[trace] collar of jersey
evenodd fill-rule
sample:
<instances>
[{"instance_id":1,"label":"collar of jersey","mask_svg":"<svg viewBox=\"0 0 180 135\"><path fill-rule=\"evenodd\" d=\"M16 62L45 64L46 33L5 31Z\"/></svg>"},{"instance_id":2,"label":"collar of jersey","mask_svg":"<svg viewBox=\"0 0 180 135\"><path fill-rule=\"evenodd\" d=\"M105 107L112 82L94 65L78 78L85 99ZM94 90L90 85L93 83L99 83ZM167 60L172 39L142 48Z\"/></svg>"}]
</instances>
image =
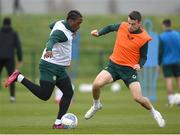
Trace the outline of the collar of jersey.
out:
<instances>
[{"instance_id":1,"label":"collar of jersey","mask_svg":"<svg viewBox=\"0 0 180 135\"><path fill-rule=\"evenodd\" d=\"M67 21L62 21L62 22L65 26L66 28L72 32L74 32L70 26L69 25Z\"/></svg>"}]
</instances>

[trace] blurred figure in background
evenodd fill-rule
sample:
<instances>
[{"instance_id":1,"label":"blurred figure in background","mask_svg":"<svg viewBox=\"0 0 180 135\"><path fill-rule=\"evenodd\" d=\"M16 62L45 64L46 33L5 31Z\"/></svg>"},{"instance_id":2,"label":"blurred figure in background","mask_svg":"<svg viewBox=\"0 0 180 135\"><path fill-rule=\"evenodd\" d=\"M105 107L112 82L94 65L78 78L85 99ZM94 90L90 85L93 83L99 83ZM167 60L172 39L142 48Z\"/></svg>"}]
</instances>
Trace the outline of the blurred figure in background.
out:
<instances>
[{"instance_id":1,"label":"blurred figure in background","mask_svg":"<svg viewBox=\"0 0 180 135\"><path fill-rule=\"evenodd\" d=\"M21 6L20 0L14 0L13 7L13 13L16 14L24 12L23 11L22 4Z\"/></svg>"},{"instance_id":2,"label":"blurred figure in background","mask_svg":"<svg viewBox=\"0 0 180 135\"><path fill-rule=\"evenodd\" d=\"M164 30L165 31L161 33L159 37L160 37L159 54L158 58L159 60L158 65L159 63L159 69L160 71L160 66L162 66L164 76L165 80L166 88L168 97L168 101L169 105L173 105L174 104L173 101L174 92L173 85L173 79L176 79L176 83L179 89L179 93L180 91L180 34L176 31L171 29L171 20L169 19L167 19L162 22L162 26Z\"/></svg>"},{"instance_id":3,"label":"blurred figure in background","mask_svg":"<svg viewBox=\"0 0 180 135\"><path fill-rule=\"evenodd\" d=\"M91 108L89 109L85 115L85 119L90 119L96 112L102 108L102 105L100 101L100 96L101 88L106 85L115 81L122 79L126 85L129 89L134 100L135 101L141 105L146 109L149 110L153 117L156 121L160 128L165 126L165 121L162 117L160 113L155 109L148 98L143 96L141 92L141 85L138 79L137 72L141 70L147 59L148 43L152 39L148 34L142 27L141 20L141 16L140 12L136 11L132 11L128 16L128 21L126 22L122 22L118 24L109 25L105 27L99 31L98 30L94 30L91 32L92 36L97 37L104 35L111 32L116 31L117 33L116 41L115 43L113 52L109 58L109 63L107 67L98 74L93 83L93 89L92 93L93 97L93 104Z\"/></svg>"},{"instance_id":4,"label":"blurred figure in background","mask_svg":"<svg viewBox=\"0 0 180 135\"><path fill-rule=\"evenodd\" d=\"M70 10L67 15L66 20L60 20L52 24L52 29L50 33L49 38L46 44L46 46L40 59L39 68L40 76L40 80L39 78L40 85L35 84L29 80L22 74L17 70L15 70L5 83L5 87L9 87L8 86L16 81L22 84L23 85L31 92L37 97L42 100L47 101L51 96L55 86L56 86L62 91L63 95L59 104L59 111L57 115L56 119L53 125L54 130L55 129L61 129L65 127L61 124L61 118L68 110L73 94L73 90L69 76L66 71L66 68L70 67L71 61L72 45L73 35L74 37L80 26L83 20L83 18L80 12L76 10Z\"/></svg>"},{"instance_id":5,"label":"blurred figure in background","mask_svg":"<svg viewBox=\"0 0 180 135\"><path fill-rule=\"evenodd\" d=\"M19 68L21 66L22 62L22 52L21 43L18 34L11 26L11 19L7 17L3 19L3 25L1 29L0 30L0 75L4 66L5 67L7 71L9 76L12 74L15 68L15 54L17 54L17 68ZM10 85L10 101L13 102L15 101L15 84L11 84L13 85Z\"/></svg>"}]
</instances>

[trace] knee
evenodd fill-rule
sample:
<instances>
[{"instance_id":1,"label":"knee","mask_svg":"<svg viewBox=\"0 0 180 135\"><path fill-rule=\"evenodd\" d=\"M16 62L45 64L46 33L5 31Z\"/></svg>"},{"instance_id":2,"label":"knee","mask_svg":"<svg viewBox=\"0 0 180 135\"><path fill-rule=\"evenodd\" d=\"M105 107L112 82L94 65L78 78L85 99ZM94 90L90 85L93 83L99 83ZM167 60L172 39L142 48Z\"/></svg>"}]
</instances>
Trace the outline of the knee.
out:
<instances>
[{"instance_id":1,"label":"knee","mask_svg":"<svg viewBox=\"0 0 180 135\"><path fill-rule=\"evenodd\" d=\"M96 81L94 82L93 83L93 89L100 89L102 86L101 82Z\"/></svg>"},{"instance_id":2,"label":"knee","mask_svg":"<svg viewBox=\"0 0 180 135\"><path fill-rule=\"evenodd\" d=\"M48 101L49 99L49 97L42 97L41 99L44 101Z\"/></svg>"},{"instance_id":3,"label":"knee","mask_svg":"<svg viewBox=\"0 0 180 135\"><path fill-rule=\"evenodd\" d=\"M41 96L41 99L44 101L48 101L51 95L45 95L45 94Z\"/></svg>"},{"instance_id":4,"label":"knee","mask_svg":"<svg viewBox=\"0 0 180 135\"><path fill-rule=\"evenodd\" d=\"M142 103L142 101L143 101L141 96L137 96L133 97L133 99L135 102Z\"/></svg>"},{"instance_id":5,"label":"knee","mask_svg":"<svg viewBox=\"0 0 180 135\"><path fill-rule=\"evenodd\" d=\"M63 93L63 96L69 99L71 99L74 93L73 89L72 91L71 89L70 91Z\"/></svg>"},{"instance_id":6,"label":"knee","mask_svg":"<svg viewBox=\"0 0 180 135\"><path fill-rule=\"evenodd\" d=\"M74 91L72 90L68 93L68 97L71 98L72 98L73 94L74 96Z\"/></svg>"}]
</instances>

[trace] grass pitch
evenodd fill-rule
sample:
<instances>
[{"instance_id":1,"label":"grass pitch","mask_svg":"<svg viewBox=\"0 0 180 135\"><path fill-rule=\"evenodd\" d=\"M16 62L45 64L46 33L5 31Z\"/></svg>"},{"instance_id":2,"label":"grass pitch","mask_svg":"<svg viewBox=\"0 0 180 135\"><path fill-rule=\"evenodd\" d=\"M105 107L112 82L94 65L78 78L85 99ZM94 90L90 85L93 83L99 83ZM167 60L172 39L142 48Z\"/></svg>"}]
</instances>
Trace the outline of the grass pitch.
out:
<instances>
[{"instance_id":1,"label":"grass pitch","mask_svg":"<svg viewBox=\"0 0 180 135\"><path fill-rule=\"evenodd\" d=\"M52 129L52 126L57 114L58 109L58 105L54 103L53 95L50 100L45 102L38 99L34 96L26 89L22 86L18 84L17 87L17 99L16 103L10 103L8 99L9 99L9 94L7 90L3 89L0 92L0 134L40 134L105 134L159 134L180 133L180 107L175 106L171 108L166 106L166 92L160 88L158 91L158 101L154 103L155 108L156 108L161 112L165 119L167 124L165 128L159 128L152 117L150 113L144 109L139 105L132 100L130 93L123 85L121 92L115 93L109 91L109 87L104 88L102 92L102 96L103 109L96 114L93 118L89 120L85 120L84 117L85 112L88 110L92 103L91 93L81 93L76 90L75 97L75 102L71 104L70 108L68 112L74 113L78 117L79 123L77 128L73 129Z\"/></svg>"}]
</instances>

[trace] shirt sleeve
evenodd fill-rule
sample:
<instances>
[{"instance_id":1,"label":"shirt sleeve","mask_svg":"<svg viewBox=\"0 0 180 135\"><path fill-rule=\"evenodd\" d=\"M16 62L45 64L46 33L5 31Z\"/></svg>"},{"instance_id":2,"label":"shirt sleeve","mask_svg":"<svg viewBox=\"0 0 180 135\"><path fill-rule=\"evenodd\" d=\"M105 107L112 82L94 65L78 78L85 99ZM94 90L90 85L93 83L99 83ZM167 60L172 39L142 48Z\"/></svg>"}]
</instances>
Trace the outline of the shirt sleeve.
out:
<instances>
[{"instance_id":1,"label":"shirt sleeve","mask_svg":"<svg viewBox=\"0 0 180 135\"><path fill-rule=\"evenodd\" d=\"M23 56L22 53L21 42L19 37L17 33L15 31L15 36L14 34L15 38L15 42L14 42L16 49L17 57L18 61L22 61Z\"/></svg>"},{"instance_id":2,"label":"shirt sleeve","mask_svg":"<svg viewBox=\"0 0 180 135\"><path fill-rule=\"evenodd\" d=\"M161 65L162 64L163 50L163 43L161 39L159 37L159 42L158 55L158 65Z\"/></svg>"},{"instance_id":3,"label":"shirt sleeve","mask_svg":"<svg viewBox=\"0 0 180 135\"><path fill-rule=\"evenodd\" d=\"M53 29L54 26L56 22L57 21L50 23L49 26L50 29Z\"/></svg>"},{"instance_id":4,"label":"shirt sleeve","mask_svg":"<svg viewBox=\"0 0 180 135\"><path fill-rule=\"evenodd\" d=\"M120 24L111 24L113 25L109 25L103 28L99 31L99 36L104 35L110 32L117 31L118 31Z\"/></svg>"},{"instance_id":5,"label":"shirt sleeve","mask_svg":"<svg viewBox=\"0 0 180 135\"><path fill-rule=\"evenodd\" d=\"M47 47L46 51L52 51L52 49L54 45L55 44L59 42L59 43L64 42L66 42L68 39L64 33L63 31L59 30L55 30L51 35L48 40L46 44L46 49Z\"/></svg>"},{"instance_id":6,"label":"shirt sleeve","mask_svg":"<svg viewBox=\"0 0 180 135\"><path fill-rule=\"evenodd\" d=\"M139 64L141 68L142 68L145 63L147 59L148 46L148 42L146 42L140 49L140 57Z\"/></svg>"}]
</instances>

